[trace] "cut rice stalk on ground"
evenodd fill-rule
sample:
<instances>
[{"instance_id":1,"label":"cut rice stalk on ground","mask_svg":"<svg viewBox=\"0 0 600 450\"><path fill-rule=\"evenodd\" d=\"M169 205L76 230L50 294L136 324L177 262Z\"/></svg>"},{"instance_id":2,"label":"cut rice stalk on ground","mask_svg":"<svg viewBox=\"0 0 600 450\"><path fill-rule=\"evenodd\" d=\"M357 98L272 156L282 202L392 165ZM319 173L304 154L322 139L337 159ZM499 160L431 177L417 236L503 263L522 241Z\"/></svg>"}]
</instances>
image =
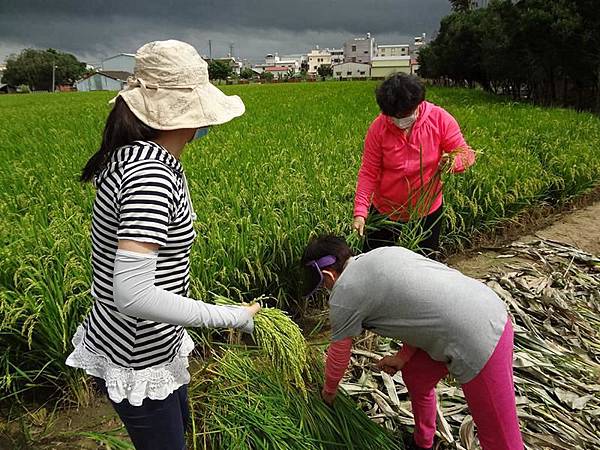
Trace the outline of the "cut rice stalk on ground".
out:
<instances>
[{"instance_id":1,"label":"cut rice stalk on ground","mask_svg":"<svg viewBox=\"0 0 600 450\"><path fill-rule=\"evenodd\" d=\"M369 419L350 398L342 394L336 400L333 408L328 407L320 397L323 366L321 352L313 352L308 362L313 379L319 382L309 387L307 396L281 378L269 359L257 352L238 349L227 350L199 374L194 375L190 391L191 402L195 420L194 448L223 449L268 449L295 450L299 449L322 450L334 449L345 450L378 450L382 449L399 450L403 448L401 441Z\"/></svg>"},{"instance_id":2,"label":"cut rice stalk on ground","mask_svg":"<svg viewBox=\"0 0 600 450\"><path fill-rule=\"evenodd\" d=\"M517 406L524 440L528 449L600 449L600 259L569 245L554 241L541 239L526 243L518 242L504 248L500 258L519 256L518 262L488 276L484 280L504 301L515 322L515 344L514 365ZM345 390L356 399L373 419L393 430L405 425L414 425L408 395L400 373L390 378L371 370L373 363L381 356L394 353L394 342L379 340L379 347L370 345L369 351L353 351L352 367L342 385ZM441 407L438 413L438 422L447 426L438 426L438 438L443 444L442 448L478 449L474 426L463 395L457 384L450 380L445 380L436 387Z\"/></svg>"}]
</instances>

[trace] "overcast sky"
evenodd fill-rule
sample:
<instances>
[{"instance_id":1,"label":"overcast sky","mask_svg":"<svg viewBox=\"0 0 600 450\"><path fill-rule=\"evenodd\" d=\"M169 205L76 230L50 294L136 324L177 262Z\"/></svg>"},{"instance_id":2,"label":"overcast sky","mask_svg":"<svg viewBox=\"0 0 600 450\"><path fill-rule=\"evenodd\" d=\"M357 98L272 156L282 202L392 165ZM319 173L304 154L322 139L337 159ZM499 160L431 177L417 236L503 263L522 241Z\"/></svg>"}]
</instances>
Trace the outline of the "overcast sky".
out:
<instances>
[{"instance_id":1,"label":"overcast sky","mask_svg":"<svg viewBox=\"0 0 600 450\"><path fill-rule=\"evenodd\" d=\"M258 61L267 53L304 53L317 44L323 47L341 47L345 39L371 32L379 44L400 43L412 43L413 37L424 32L430 36L437 31L441 19L450 9L448 0L189 0L0 0L0 63L11 53L17 53L27 47L44 49L52 47L75 55L86 62L95 63L106 57L122 52L132 53L147 41L173 38L189 42L202 54L208 54L208 40L212 41L213 56L227 55L230 43L234 44L234 55Z\"/></svg>"}]
</instances>

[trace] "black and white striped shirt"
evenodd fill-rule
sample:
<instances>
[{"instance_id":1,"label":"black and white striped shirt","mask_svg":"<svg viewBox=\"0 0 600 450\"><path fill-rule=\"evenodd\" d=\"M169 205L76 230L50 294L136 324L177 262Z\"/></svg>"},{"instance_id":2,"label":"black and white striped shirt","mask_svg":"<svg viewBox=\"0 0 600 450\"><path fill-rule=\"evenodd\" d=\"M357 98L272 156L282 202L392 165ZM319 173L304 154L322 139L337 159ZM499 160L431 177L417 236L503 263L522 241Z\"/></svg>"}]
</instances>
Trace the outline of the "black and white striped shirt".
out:
<instances>
[{"instance_id":1,"label":"black and white striped shirt","mask_svg":"<svg viewBox=\"0 0 600 450\"><path fill-rule=\"evenodd\" d=\"M84 323L85 333L83 344L91 352L102 355L118 366L139 370L168 363L176 356L183 342L185 331L182 327L128 316L119 312L113 299L113 276L115 256L119 239L159 244L159 248L155 278L155 286L186 297L189 286L189 256L195 233L192 224L192 211L181 164L175 157L162 147L152 142L137 141L131 145L119 148L114 154L107 167L95 180L97 190L93 209L92 230L92 257L93 275L92 294L95 300L91 311Z\"/></svg>"}]
</instances>

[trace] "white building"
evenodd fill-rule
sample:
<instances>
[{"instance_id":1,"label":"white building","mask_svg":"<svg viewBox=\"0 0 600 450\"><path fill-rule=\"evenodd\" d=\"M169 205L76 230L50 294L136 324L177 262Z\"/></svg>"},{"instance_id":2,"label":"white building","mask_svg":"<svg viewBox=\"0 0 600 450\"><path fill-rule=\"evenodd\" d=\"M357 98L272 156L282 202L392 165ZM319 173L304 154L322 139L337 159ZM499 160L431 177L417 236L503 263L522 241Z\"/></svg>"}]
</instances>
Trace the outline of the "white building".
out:
<instances>
[{"instance_id":1,"label":"white building","mask_svg":"<svg viewBox=\"0 0 600 450\"><path fill-rule=\"evenodd\" d=\"M300 68L302 64L303 63L307 61L307 56L303 54L290 54L286 55L282 55L280 59L280 60L284 62L293 61L296 63L298 68Z\"/></svg>"},{"instance_id":2,"label":"white building","mask_svg":"<svg viewBox=\"0 0 600 450\"><path fill-rule=\"evenodd\" d=\"M345 79L362 78L366 78L370 77L371 68L369 64L358 63L350 62L345 63L333 65L333 77L336 79Z\"/></svg>"},{"instance_id":3,"label":"white building","mask_svg":"<svg viewBox=\"0 0 600 450\"><path fill-rule=\"evenodd\" d=\"M317 47L307 54L308 66L308 73L312 75L316 74L319 68L323 65L332 65L332 56L328 49L322 50Z\"/></svg>"},{"instance_id":4,"label":"white building","mask_svg":"<svg viewBox=\"0 0 600 450\"><path fill-rule=\"evenodd\" d=\"M416 74L420 67L418 62L419 56L420 51L423 46L426 45L426 33L422 33L422 35L414 37L414 41L413 48L411 55L411 74Z\"/></svg>"},{"instance_id":5,"label":"white building","mask_svg":"<svg viewBox=\"0 0 600 450\"><path fill-rule=\"evenodd\" d=\"M344 49L342 48L336 49L334 48L329 50L331 54L331 64L333 65L340 64L344 62Z\"/></svg>"},{"instance_id":6,"label":"white building","mask_svg":"<svg viewBox=\"0 0 600 450\"><path fill-rule=\"evenodd\" d=\"M426 43L426 33L424 33L420 36L418 36L414 37L413 52L413 56L419 55L418 54L420 50Z\"/></svg>"},{"instance_id":7,"label":"white building","mask_svg":"<svg viewBox=\"0 0 600 450\"><path fill-rule=\"evenodd\" d=\"M275 66L279 61L280 59L278 54L277 52L273 54L268 54L265 56L265 60L264 65L267 67L271 66Z\"/></svg>"},{"instance_id":8,"label":"white building","mask_svg":"<svg viewBox=\"0 0 600 450\"><path fill-rule=\"evenodd\" d=\"M298 71L301 65L303 55L289 55L282 57L279 56L277 52L273 54L268 54L265 56L265 60L264 64L258 64L253 66L253 68L264 70L270 67L285 67L288 69L292 68L294 72Z\"/></svg>"},{"instance_id":9,"label":"white building","mask_svg":"<svg viewBox=\"0 0 600 450\"><path fill-rule=\"evenodd\" d=\"M101 71L114 71L127 72L132 74L134 70L135 60L135 55L127 53L122 53L102 60L100 67L101 67Z\"/></svg>"},{"instance_id":10,"label":"white building","mask_svg":"<svg viewBox=\"0 0 600 450\"><path fill-rule=\"evenodd\" d=\"M410 48L409 44L390 44L388 45L377 45L377 54L376 56L380 57L403 56L410 56Z\"/></svg>"},{"instance_id":11,"label":"white building","mask_svg":"<svg viewBox=\"0 0 600 450\"><path fill-rule=\"evenodd\" d=\"M82 92L105 90L112 91L119 91L125 87L127 78L131 75L129 72L117 71L99 71L75 82L75 84L77 91Z\"/></svg>"}]
</instances>

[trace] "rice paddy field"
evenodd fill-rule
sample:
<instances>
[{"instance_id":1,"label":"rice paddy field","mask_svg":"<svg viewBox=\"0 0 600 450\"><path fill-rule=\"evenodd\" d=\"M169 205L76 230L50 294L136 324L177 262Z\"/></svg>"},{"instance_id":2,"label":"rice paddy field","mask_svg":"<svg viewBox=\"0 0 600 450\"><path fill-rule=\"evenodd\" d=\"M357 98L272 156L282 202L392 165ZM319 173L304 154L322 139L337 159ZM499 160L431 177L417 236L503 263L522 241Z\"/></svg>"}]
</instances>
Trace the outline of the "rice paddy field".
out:
<instances>
[{"instance_id":1,"label":"rice paddy field","mask_svg":"<svg viewBox=\"0 0 600 450\"><path fill-rule=\"evenodd\" d=\"M182 159L198 218L198 234L191 259L192 297L206 300L246 301L264 295L268 305L289 311L298 319L306 309L299 297L298 259L308 238L322 231L350 235L354 189L366 130L378 111L374 98L375 82L327 83L224 86L225 93L241 95L247 107L246 115L228 124L213 128L207 137L191 144ZM0 349L0 404L11 406L52 398L62 405L86 405L92 393L84 375L63 365L71 347L70 338L91 304L90 225L93 188L76 181L81 168L98 146L112 93L92 93L0 96ZM444 177L446 214L443 246L456 251L476 237L543 204L560 204L597 186L600 181L600 119L590 114L514 103L476 91L430 88L427 99L447 109L457 118L470 145L478 152L477 164L464 174ZM248 348L236 334L212 334L198 329L194 334L201 357L192 388L194 448L268 449L337 448L402 448L389 432L369 421L349 398L342 397L336 410L327 409L318 399L321 347L304 343L291 322L281 329L280 350L269 339ZM275 370L269 356L281 351L291 354L290 341L302 356L289 371ZM352 444L360 429L365 442ZM210 389L216 379L223 390Z\"/></svg>"}]
</instances>

